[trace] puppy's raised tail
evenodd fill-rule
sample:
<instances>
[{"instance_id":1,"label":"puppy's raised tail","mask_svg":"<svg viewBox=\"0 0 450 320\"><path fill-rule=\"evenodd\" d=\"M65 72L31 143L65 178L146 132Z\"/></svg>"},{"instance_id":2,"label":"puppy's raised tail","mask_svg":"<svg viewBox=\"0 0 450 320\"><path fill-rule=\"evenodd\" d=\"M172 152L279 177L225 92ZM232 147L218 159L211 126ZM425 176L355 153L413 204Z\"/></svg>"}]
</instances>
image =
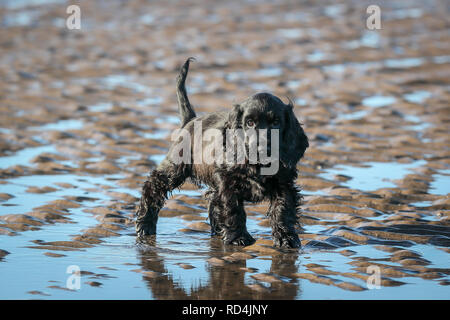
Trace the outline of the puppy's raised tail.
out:
<instances>
[{"instance_id":1,"label":"puppy's raised tail","mask_svg":"<svg viewBox=\"0 0 450 320\"><path fill-rule=\"evenodd\" d=\"M196 115L189 101L186 90L185 85L185 81L187 77L190 62L195 60L195 58L191 57L186 60L186 61L183 65L177 78L177 94L179 114L181 119L181 129L192 119L196 117Z\"/></svg>"}]
</instances>

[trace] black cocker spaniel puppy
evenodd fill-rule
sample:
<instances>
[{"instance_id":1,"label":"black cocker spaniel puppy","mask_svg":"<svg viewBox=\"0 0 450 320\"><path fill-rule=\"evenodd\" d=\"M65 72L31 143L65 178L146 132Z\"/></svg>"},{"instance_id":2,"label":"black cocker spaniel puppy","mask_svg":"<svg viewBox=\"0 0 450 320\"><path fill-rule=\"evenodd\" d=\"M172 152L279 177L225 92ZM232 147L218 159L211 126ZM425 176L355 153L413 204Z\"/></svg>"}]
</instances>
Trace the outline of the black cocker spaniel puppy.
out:
<instances>
[{"instance_id":1,"label":"black cocker spaniel puppy","mask_svg":"<svg viewBox=\"0 0 450 320\"><path fill-rule=\"evenodd\" d=\"M177 141L173 143L166 157L155 170L151 172L144 184L140 201L136 215L136 232L139 237L155 234L158 214L170 192L181 185L187 178L198 185L205 185L209 187L206 196L209 201L208 210L212 235L220 235L225 244L250 245L255 241L246 229L246 214L244 208L244 201L257 202L268 200L270 204L267 214L272 230L274 246L293 248L300 247L300 241L295 229L298 218L297 214L301 198L298 188L295 183L297 176L296 166L308 146L308 139L294 114L292 101L286 104L270 93L257 93L236 106L229 111L212 113L197 117L186 94L185 83L191 57L184 64L177 79L177 92L181 126L177 136ZM215 139L204 139L208 132L216 133ZM206 153L216 161L205 161ZM242 142L240 150L238 141Z\"/></svg>"}]
</instances>

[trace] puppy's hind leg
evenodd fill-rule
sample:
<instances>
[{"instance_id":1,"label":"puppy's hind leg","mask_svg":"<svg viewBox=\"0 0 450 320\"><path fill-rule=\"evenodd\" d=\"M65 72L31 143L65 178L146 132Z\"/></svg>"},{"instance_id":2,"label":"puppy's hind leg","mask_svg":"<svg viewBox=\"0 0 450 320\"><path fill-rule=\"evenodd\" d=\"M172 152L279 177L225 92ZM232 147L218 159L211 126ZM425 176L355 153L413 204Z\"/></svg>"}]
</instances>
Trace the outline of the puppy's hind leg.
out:
<instances>
[{"instance_id":1,"label":"puppy's hind leg","mask_svg":"<svg viewBox=\"0 0 450 320\"><path fill-rule=\"evenodd\" d=\"M159 210L163 207L169 192L181 185L189 175L189 168L185 165L176 165L165 159L156 169L151 172L143 186L142 193L136 216L135 230L138 236L152 235L156 233L156 227Z\"/></svg>"}]
</instances>

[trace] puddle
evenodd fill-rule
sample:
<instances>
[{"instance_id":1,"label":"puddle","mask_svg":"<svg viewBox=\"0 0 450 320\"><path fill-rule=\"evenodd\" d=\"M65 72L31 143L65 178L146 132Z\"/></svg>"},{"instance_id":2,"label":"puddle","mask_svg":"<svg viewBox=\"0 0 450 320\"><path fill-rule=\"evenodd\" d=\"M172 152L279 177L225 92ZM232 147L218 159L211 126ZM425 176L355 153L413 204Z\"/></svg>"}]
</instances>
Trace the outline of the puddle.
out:
<instances>
[{"instance_id":1,"label":"puddle","mask_svg":"<svg viewBox=\"0 0 450 320\"><path fill-rule=\"evenodd\" d=\"M242 72L238 71L234 72L230 72L225 75L225 79L230 82L247 82L249 78L263 78L278 77L283 74L283 69L276 67L268 67L264 68L251 72ZM257 88L258 84L259 86L266 85L263 83L259 84L252 81L252 82L247 84L252 87L256 90L266 90Z\"/></svg>"},{"instance_id":2,"label":"puddle","mask_svg":"<svg viewBox=\"0 0 450 320\"><path fill-rule=\"evenodd\" d=\"M306 61L307 60L309 62L317 62L321 61L325 59L325 55L322 51L318 50L315 50L315 51L307 55Z\"/></svg>"},{"instance_id":3,"label":"puddle","mask_svg":"<svg viewBox=\"0 0 450 320\"><path fill-rule=\"evenodd\" d=\"M190 76L189 94L195 94L205 92L207 85L207 84L203 75L201 74L194 74Z\"/></svg>"},{"instance_id":4,"label":"puddle","mask_svg":"<svg viewBox=\"0 0 450 320\"><path fill-rule=\"evenodd\" d=\"M337 4L333 5L329 5L325 6L324 10L324 14L327 16L334 18L337 18L342 16L346 10L346 6L342 4Z\"/></svg>"},{"instance_id":5,"label":"puddle","mask_svg":"<svg viewBox=\"0 0 450 320\"><path fill-rule=\"evenodd\" d=\"M36 24L41 14L37 11L28 10L24 10L24 11L9 13L8 15L4 16L0 24L1 26L6 27L29 26L37 25Z\"/></svg>"},{"instance_id":6,"label":"puddle","mask_svg":"<svg viewBox=\"0 0 450 320\"><path fill-rule=\"evenodd\" d=\"M421 202L416 202L409 204L411 205L419 208L428 207L432 205L432 201L419 201Z\"/></svg>"},{"instance_id":7,"label":"puddle","mask_svg":"<svg viewBox=\"0 0 450 320\"><path fill-rule=\"evenodd\" d=\"M349 49L355 49L361 47L365 47L376 48L380 47L381 42L381 38L378 32L374 31L365 31L359 40L355 40L345 43L345 47Z\"/></svg>"},{"instance_id":8,"label":"puddle","mask_svg":"<svg viewBox=\"0 0 450 320\"><path fill-rule=\"evenodd\" d=\"M425 63L425 59L423 58L403 58L399 59L388 59L384 61L384 65L389 68L396 68L400 69L409 68L420 66Z\"/></svg>"},{"instance_id":9,"label":"puddle","mask_svg":"<svg viewBox=\"0 0 450 320\"><path fill-rule=\"evenodd\" d=\"M385 15L388 20L404 19L411 18L420 18L423 14L423 10L420 8L401 8L403 9L394 10L386 13Z\"/></svg>"},{"instance_id":10,"label":"puddle","mask_svg":"<svg viewBox=\"0 0 450 320\"><path fill-rule=\"evenodd\" d=\"M423 159L412 163L403 164L405 163L385 162L372 162L366 163L367 167L359 167L348 165L340 165L331 169L328 169L326 173L320 175L326 179L333 180L334 175L343 175L348 176L352 179L341 183L350 188L365 191L371 191L383 188L393 188L397 185L392 181L395 180L401 179L407 174L411 173L411 169L417 168L427 163Z\"/></svg>"},{"instance_id":11,"label":"puddle","mask_svg":"<svg viewBox=\"0 0 450 320\"><path fill-rule=\"evenodd\" d=\"M450 191L450 170L443 170L438 174L434 174L433 177L433 181L431 182L430 187L428 191L430 194L441 195L448 195Z\"/></svg>"},{"instance_id":12,"label":"puddle","mask_svg":"<svg viewBox=\"0 0 450 320\"><path fill-rule=\"evenodd\" d=\"M447 56L437 56L433 57L433 62L437 64L441 64L450 63L450 55L445 55Z\"/></svg>"},{"instance_id":13,"label":"puddle","mask_svg":"<svg viewBox=\"0 0 450 320\"><path fill-rule=\"evenodd\" d=\"M156 119L155 118L155 123L160 124L165 123L178 124L176 125L180 124L180 120L178 116L163 116Z\"/></svg>"},{"instance_id":14,"label":"puddle","mask_svg":"<svg viewBox=\"0 0 450 320\"><path fill-rule=\"evenodd\" d=\"M151 155L149 158L157 164L161 163L165 158L166 156L166 154L162 154L158 155Z\"/></svg>"},{"instance_id":15,"label":"puddle","mask_svg":"<svg viewBox=\"0 0 450 320\"><path fill-rule=\"evenodd\" d=\"M340 113L336 119L336 121L347 120L356 120L361 119L368 115L369 111L370 110L362 110L353 112L349 113Z\"/></svg>"},{"instance_id":16,"label":"puddle","mask_svg":"<svg viewBox=\"0 0 450 320\"><path fill-rule=\"evenodd\" d=\"M114 75L111 75L98 79L99 82L104 85L109 89L112 90L120 86L134 90L136 92L142 93L147 92L147 94L150 90L148 87L134 81L133 82L133 77L125 75L118 74Z\"/></svg>"},{"instance_id":17,"label":"puddle","mask_svg":"<svg viewBox=\"0 0 450 320\"><path fill-rule=\"evenodd\" d=\"M247 78L246 77L242 72L230 72L225 75L225 79L230 82L241 81Z\"/></svg>"},{"instance_id":18,"label":"puddle","mask_svg":"<svg viewBox=\"0 0 450 320\"><path fill-rule=\"evenodd\" d=\"M365 31L362 36L360 42L362 46L376 48L380 46L381 38L378 32L369 31Z\"/></svg>"},{"instance_id":19,"label":"puddle","mask_svg":"<svg viewBox=\"0 0 450 320\"><path fill-rule=\"evenodd\" d=\"M307 105L308 101L302 98L297 98L295 101L295 105L302 106L303 106Z\"/></svg>"},{"instance_id":20,"label":"puddle","mask_svg":"<svg viewBox=\"0 0 450 320\"><path fill-rule=\"evenodd\" d=\"M137 160L141 159L141 155L139 154L131 154L133 155L123 156L116 160L116 163L119 164L126 164L130 162L130 161Z\"/></svg>"},{"instance_id":21,"label":"puddle","mask_svg":"<svg viewBox=\"0 0 450 320\"><path fill-rule=\"evenodd\" d=\"M3 0L1 1L0 2L0 7L4 7L10 9L20 9L29 6L38 6L48 4L52 4L63 3L67 1L65 0Z\"/></svg>"},{"instance_id":22,"label":"puddle","mask_svg":"<svg viewBox=\"0 0 450 320\"><path fill-rule=\"evenodd\" d=\"M34 208L43 205L47 202L58 199L64 198L64 196L85 196L102 199L105 198L105 194L101 192L96 192L88 191L89 189L100 185L112 187L115 187L116 191L120 189L123 192L131 193L138 197L138 191L124 188L117 188L115 181L120 177L119 175L91 176L82 176L71 174L62 174L60 175L40 175L24 176L6 180L7 184L0 184L0 193L6 193L13 194L14 197L2 203L2 205L7 205L2 208L0 206L0 216L4 214L17 214L29 212ZM58 190L46 193L31 193L25 191L30 187L51 187ZM66 189L57 185L61 183L71 184L75 188L70 188L70 192Z\"/></svg>"},{"instance_id":23,"label":"puddle","mask_svg":"<svg viewBox=\"0 0 450 320\"><path fill-rule=\"evenodd\" d=\"M270 87L267 84L263 83L252 83L251 85L250 83L250 88L257 92L270 91Z\"/></svg>"},{"instance_id":24,"label":"puddle","mask_svg":"<svg viewBox=\"0 0 450 320\"><path fill-rule=\"evenodd\" d=\"M102 112L110 110L112 108L113 104L109 102L102 102L104 103L100 103L92 105L91 105L88 107L89 111L96 112Z\"/></svg>"},{"instance_id":25,"label":"puddle","mask_svg":"<svg viewBox=\"0 0 450 320\"><path fill-rule=\"evenodd\" d=\"M0 128L0 133L5 134L10 134L14 131L13 130L6 128Z\"/></svg>"},{"instance_id":26,"label":"puddle","mask_svg":"<svg viewBox=\"0 0 450 320\"><path fill-rule=\"evenodd\" d=\"M403 95L403 98L407 101L412 103L421 104L431 97L432 95L429 91L419 90Z\"/></svg>"},{"instance_id":27,"label":"puddle","mask_svg":"<svg viewBox=\"0 0 450 320\"><path fill-rule=\"evenodd\" d=\"M272 67L271 68L267 68L261 69L255 72L255 75L258 77L276 77L280 76L283 72L284 71L280 68Z\"/></svg>"},{"instance_id":28,"label":"puddle","mask_svg":"<svg viewBox=\"0 0 450 320\"><path fill-rule=\"evenodd\" d=\"M379 69L382 67L383 63L382 61L370 61L366 62L348 62L341 64L335 64L323 65L319 66L326 72L329 73L341 74L345 72L354 74L355 73L365 73L370 70Z\"/></svg>"},{"instance_id":29,"label":"puddle","mask_svg":"<svg viewBox=\"0 0 450 320\"><path fill-rule=\"evenodd\" d=\"M141 277L129 270L136 267L131 265L125 266L124 261L133 264L140 262L136 259L135 236L122 236L120 241L114 240L89 249L88 255L85 248L81 251L62 251L30 249L29 246L36 246L36 238L45 241L70 241L73 236L88 228L96 226L98 222L92 213L84 212L87 207L94 207L106 204L111 198L104 192L92 192L92 188L99 188L99 186L108 186L119 192L131 192L135 194L134 190L118 187L115 182L120 176L116 175L96 176L54 175L36 175L5 180L9 183L0 185L0 192L11 192L16 196L8 201L17 206L0 207L0 215L15 213L28 213L32 208L66 196L85 196L93 200L85 200L80 208L70 208L66 217L70 218L70 223L59 223L43 225L39 230L23 232L18 236L12 237L1 235L1 248L10 252L5 263L0 263L1 284L8 286L8 291L0 290L0 298L5 299L29 299L33 298L70 299L98 299L98 288L86 284L88 275L82 277L80 290L76 291L67 290L66 285L68 277L67 268L72 265L78 266L81 270L90 272L95 271L99 276L93 280L103 282L113 279L127 279L126 286L121 280L116 283L117 287L124 290L133 283L135 288L127 297L145 297L149 295L145 288L138 290ZM35 194L24 192L30 186L52 186L59 189L51 193ZM67 189L61 188L57 183L69 183L75 187ZM62 254L59 258L50 257L42 254L46 252ZM107 290L106 296L112 298L116 296L115 290ZM43 294L34 295L29 293L37 290ZM104 266L113 271L105 271ZM7 267L14 264L14 268ZM10 284L11 278L14 284Z\"/></svg>"},{"instance_id":30,"label":"puddle","mask_svg":"<svg viewBox=\"0 0 450 320\"><path fill-rule=\"evenodd\" d=\"M432 124L428 122L422 121L421 120L419 117L412 115L405 115L404 118L405 120L416 123L415 125L409 125L404 127L411 129L420 133L422 133L422 131L432 126Z\"/></svg>"},{"instance_id":31,"label":"puddle","mask_svg":"<svg viewBox=\"0 0 450 320\"><path fill-rule=\"evenodd\" d=\"M325 66L322 67L325 72L330 73L335 73L340 74L345 72L346 70L346 66L342 64L337 64L333 65L329 65Z\"/></svg>"},{"instance_id":32,"label":"puddle","mask_svg":"<svg viewBox=\"0 0 450 320\"><path fill-rule=\"evenodd\" d=\"M315 191L307 190L302 190L301 193L302 195L307 196L323 196L327 195L327 191L326 193L323 188L321 191L320 189Z\"/></svg>"},{"instance_id":33,"label":"puddle","mask_svg":"<svg viewBox=\"0 0 450 320\"><path fill-rule=\"evenodd\" d=\"M278 29L277 32L280 36L291 39L294 39L302 37L304 33L302 29L298 28L289 28L284 29Z\"/></svg>"},{"instance_id":34,"label":"puddle","mask_svg":"<svg viewBox=\"0 0 450 320\"><path fill-rule=\"evenodd\" d=\"M168 130L156 130L152 132L146 132L142 134L143 137L149 139L163 139L167 137L170 133L172 131Z\"/></svg>"},{"instance_id":35,"label":"puddle","mask_svg":"<svg viewBox=\"0 0 450 320\"><path fill-rule=\"evenodd\" d=\"M150 25L154 23L155 19L156 18L152 15L150 14L146 14L139 17L139 22L146 25Z\"/></svg>"},{"instance_id":36,"label":"puddle","mask_svg":"<svg viewBox=\"0 0 450 320\"><path fill-rule=\"evenodd\" d=\"M53 123L50 123L43 125L35 127L29 127L30 130L45 131L57 131L76 130L80 129L84 126L84 122L81 120L71 119L73 120L61 120L57 122Z\"/></svg>"},{"instance_id":37,"label":"puddle","mask_svg":"<svg viewBox=\"0 0 450 320\"><path fill-rule=\"evenodd\" d=\"M152 97L143 99L137 101L136 104L141 107L144 107L152 105L158 105L162 103L163 101L164 100L160 97Z\"/></svg>"},{"instance_id":38,"label":"puddle","mask_svg":"<svg viewBox=\"0 0 450 320\"><path fill-rule=\"evenodd\" d=\"M365 98L362 100L362 104L369 107L376 108L387 106L392 104L396 102L396 98L389 96L376 95L369 97Z\"/></svg>"},{"instance_id":39,"label":"puddle","mask_svg":"<svg viewBox=\"0 0 450 320\"><path fill-rule=\"evenodd\" d=\"M54 146L41 146L37 147L26 148L18 151L13 155L0 157L0 169L4 169L13 166L17 165L30 166L30 160L42 153L55 153L57 152Z\"/></svg>"}]
</instances>

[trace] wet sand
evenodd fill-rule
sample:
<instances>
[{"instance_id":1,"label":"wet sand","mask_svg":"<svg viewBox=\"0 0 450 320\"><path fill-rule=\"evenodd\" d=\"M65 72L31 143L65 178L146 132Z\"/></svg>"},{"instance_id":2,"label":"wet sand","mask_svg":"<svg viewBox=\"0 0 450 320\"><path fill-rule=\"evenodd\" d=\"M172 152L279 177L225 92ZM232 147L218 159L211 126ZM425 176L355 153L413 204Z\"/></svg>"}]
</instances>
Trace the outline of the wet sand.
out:
<instances>
[{"instance_id":1,"label":"wet sand","mask_svg":"<svg viewBox=\"0 0 450 320\"><path fill-rule=\"evenodd\" d=\"M67 3L55 0L40 6L21 6L24 2L0 3L0 278L2 299L441 299L449 299L450 203L449 97L450 51L446 1L382 4L382 30L370 31L365 28L366 9L370 2L355 1L329 4L320 0L312 4L228 1L200 4L159 1L103 1L82 3L82 30L68 30L65 25ZM147 244L136 244L134 229L134 212L145 175L161 161L170 143L170 132L178 126L175 79L179 66L189 56L197 57L187 81L189 95L198 114L225 109L256 92L267 90L277 95L290 97L296 105L295 112L310 139L310 147L298 167L304 201L298 232L303 246L300 251L273 248L264 204L246 205L248 230L258 241L246 248L224 246L219 239L210 236L203 191L187 183L175 191L160 214L157 237ZM75 290L66 287L71 264L80 267L81 289ZM380 289L369 289L373 270L380 271Z\"/></svg>"}]
</instances>

